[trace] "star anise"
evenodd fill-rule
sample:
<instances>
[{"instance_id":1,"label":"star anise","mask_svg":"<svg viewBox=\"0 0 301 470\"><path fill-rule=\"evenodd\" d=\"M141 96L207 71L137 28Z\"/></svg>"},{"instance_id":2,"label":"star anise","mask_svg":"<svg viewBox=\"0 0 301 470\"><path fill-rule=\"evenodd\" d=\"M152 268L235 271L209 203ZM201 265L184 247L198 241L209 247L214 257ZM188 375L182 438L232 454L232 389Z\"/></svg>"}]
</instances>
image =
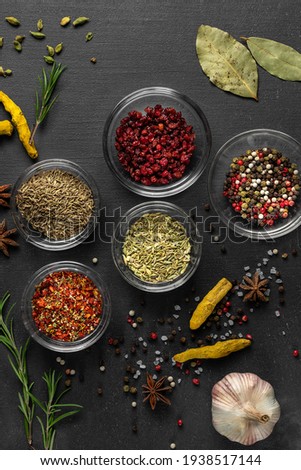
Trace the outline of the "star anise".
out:
<instances>
[{"instance_id":1,"label":"star anise","mask_svg":"<svg viewBox=\"0 0 301 470\"><path fill-rule=\"evenodd\" d=\"M164 382L166 378L165 376L160 379L156 381L153 378L151 374L147 373L147 383L141 386L145 389L142 393L146 395L143 402L149 400L150 404L152 410L154 410L158 401L160 401L168 405L171 404L170 400L161 392L169 391L172 389L169 385L164 387Z\"/></svg>"},{"instance_id":2,"label":"star anise","mask_svg":"<svg viewBox=\"0 0 301 470\"><path fill-rule=\"evenodd\" d=\"M9 205L7 201L11 196L12 195L8 192L5 191L9 190L10 186L9 184L5 185L0 186L0 206L6 207L9 208Z\"/></svg>"},{"instance_id":3,"label":"star anise","mask_svg":"<svg viewBox=\"0 0 301 470\"><path fill-rule=\"evenodd\" d=\"M252 278L245 276L243 277L244 283L240 284L240 288L248 292L244 295L243 301L255 301L259 300L266 303L269 299L264 294L268 286L268 279L260 279L259 271L256 271Z\"/></svg>"},{"instance_id":4,"label":"star anise","mask_svg":"<svg viewBox=\"0 0 301 470\"><path fill-rule=\"evenodd\" d=\"M9 256L8 246L12 246L16 247L20 245L16 242L10 238L11 235L16 233L18 229L14 228L9 230L7 230L7 226L5 218L0 224L0 250L4 253L2 254L6 255L8 258Z\"/></svg>"}]
</instances>

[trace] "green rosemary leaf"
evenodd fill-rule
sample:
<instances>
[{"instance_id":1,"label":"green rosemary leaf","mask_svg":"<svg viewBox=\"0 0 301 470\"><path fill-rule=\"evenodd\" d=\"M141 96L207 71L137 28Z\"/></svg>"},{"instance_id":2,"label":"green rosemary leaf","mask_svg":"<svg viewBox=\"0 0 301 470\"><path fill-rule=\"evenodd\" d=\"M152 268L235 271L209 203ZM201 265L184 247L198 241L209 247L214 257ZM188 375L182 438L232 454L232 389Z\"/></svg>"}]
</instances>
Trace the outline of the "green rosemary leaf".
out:
<instances>
[{"instance_id":1,"label":"green rosemary leaf","mask_svg":"<svg viewBox=\"0 0 301 470\"><path fill-rule=\"evenodd\" d=\"M36 396L31 393L30 395L33 402L39 406L42 410L45 414L46 412L46 408L43 404Z\"/></svg>"},{"instance_id":2,"label":"green rosemary leaf","mask_svg":"<svg viewBox=\"0 0 301 470\"><path fill-rule=\"evenodd\" d=\"M4 319L4 307L9 297L9 293L6 293L0 300L0 342L6 347L9 352L8 359L12 369L22 386L22 393L18 392L19 404L19 408L24 417L24 428L28 444L32 447L32 425L33 413L34 413L29 391L33 384L29 385L27 371L26 355L28 347L28 342L27 340L23 347L18 348L15 341L13 329L13 321L10 317L13 306L11 306Z\"/></svg>"},{"instance_id":3,"label":"green rosemary leaf","mask_svg":"<svg viewBox=\"0 0 301 470\"><path fill-rule=\"evenodd\" d=\"M51 437L49 443L49 450L52 450L54 446L54 442L56 434L56 430L53 430L51 433Z\"/></svg>"},{"instance_id":4,"label":"green rosemary leaf","mask_svg":"<svg viewBox=\"0 0 301 470\"><path fill-rule=\"evenodd\" d=\"M51 406L54 408L58 407L56 406L63 407L73 407L80 408L80 409L84 407L81 405L75 404L73 403L69 404L59 403L61 404L53 405ZM59 411L61 410L56 410Z\"/></svg>"},{"instance_id":5,"label":"green rosemary leaf","mask_svg":"<svg viewBox=\"0 0 301 470\"><path fill-rule=\"evenodd\" d=\"M71 389L67 388L61 392L56 399L53 406L57 406L56 405L66 393L69 393L67 392ZM61 403L60 406L62 406Z\"/></svg>"},{"instance_id":6,"label":"green rosemary leaf","mask_svg":"<svg viewBox=\"0 0 301 470\"><path fill-rule=\"evenodd\" d=\"M45 119L56 100L57 96L52 100L52 95L59 79L66 67L59 63L54 62L54 63L48 76L44 68L42 70L42 77L39 76L38 79L40 86L41 90L41 94L40 98L37 91L36 100L36 121L33 129L31 134L30 143L32 143L37 129L41 122Z\"/></svg>"},{"instance_id":7,"label":"green rosemary leaf","mask_svg":"<svg viewBox=\"0 0 301 470\"><path fill-rule=\"evenodd\" d=\"M81 410L72 410L70 411L65 413L59 416L55 419L52 422L52 426L56 425L56 424L62 420L79 412Z\"/></svg>"},{"instance_id":8,"label":"green rosemary leaf","mask_svg":"<svg viewBox=\"0 0 301 470\"><path fill-rule=\"evenodd\" d=\"M37 415L37 419L41 427L43 442L45 448L46 434L45 430L44 425L40 417L38 416Z\"/></svg>"}]
</instances>

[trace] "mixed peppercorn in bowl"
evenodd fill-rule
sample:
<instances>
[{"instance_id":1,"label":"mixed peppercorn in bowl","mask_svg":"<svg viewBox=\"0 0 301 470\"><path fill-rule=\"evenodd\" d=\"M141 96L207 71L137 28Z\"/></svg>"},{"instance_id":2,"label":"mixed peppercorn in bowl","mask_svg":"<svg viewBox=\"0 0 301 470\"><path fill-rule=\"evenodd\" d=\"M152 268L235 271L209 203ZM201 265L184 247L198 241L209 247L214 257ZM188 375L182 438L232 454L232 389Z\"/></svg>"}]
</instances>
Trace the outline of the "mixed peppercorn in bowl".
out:
<instances>
[{"instance_id":1,"label":"mixed peppercorn in bowl","mask_svg":"<svg viewBox=\"0 0 301 470\"><path fill-rule=\"evenodd\" d=\"M224 144L217 153L212 162L209 174L208 185L209 195L212 203L221 220L238 235L242 235L254 239L272 239L285 235L299 226L301 222L301 216L299 199L300 187L300 179L299 170L301 162L301 144L288 135L279 131L266 129L258 129L245 132L234 137Z\"/></svg>"}]
</instances>

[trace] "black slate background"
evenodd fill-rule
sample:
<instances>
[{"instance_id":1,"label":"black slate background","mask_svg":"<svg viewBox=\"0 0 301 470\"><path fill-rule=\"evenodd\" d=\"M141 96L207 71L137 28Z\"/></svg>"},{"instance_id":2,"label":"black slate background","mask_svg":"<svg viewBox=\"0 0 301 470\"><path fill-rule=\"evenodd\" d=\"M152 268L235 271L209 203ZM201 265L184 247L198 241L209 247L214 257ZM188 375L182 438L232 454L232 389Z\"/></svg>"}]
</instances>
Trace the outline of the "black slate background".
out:
<instances>
[{"instance_id":1,"label":"black slate background","mask_svg":"<svg viewBox=\"0 0 301 470\"><path fill-rule=\"evenodd\" d=\"M300 140L300 83L282 81L259 69L259 102L240 98L223 92L211 85L200 69L195 52L195 39L198 26L203 23L222 28L237 38L241 35L269 37L288 44L300 50L300 5L298 0L283 2L271 0L249 2L206 0L160 0L38 1L0 1L0 35L5 37L5 45L0 51L0 64L13 70L14 76L0 80L0 87L19 104L30 122L34 120L34 105L37 76L41 71L46 44L64 43L65 48L60 58L68 67L60 82L60 99L39 131L36 139L41 161L51 158L65 158L78 163L94 176L100 191L102 203L109 215L120 205L123 211L145 200L123 189L106 167L102 151L102 133L105 121L112 107L127 94L142 87L158 85L174 88L188 95L200 105L209 120L213 136L212 157L224 142L234 135L248 129L265 127L281 130ZM172 368L171 363L164 364L162 373L183 379L172 394L172 407L158 407L154 413L142 403L141 386L144 378L138 380L137 410L131 408L131 397L125 396L122 390L125 363L124 356L136 336L147 336L151 330L157 330L160 336L171 329L166 326L157 328L156 317L172 315L175 303L183 306L176 324L188 338L189 309L195 307L194 295L203 296L221 276L240 279L247 264L254 270L270 247L277 247L281 253L299 245L298 231L272 244L247 242L238 245L226 240L227 254L221 255L219 244L211 243L210 234L205 234L203 255L200 266L193 280L175 292L159 295L146 295L136 290L121 279L113 264L109 245L99 239L71 250L57 253L42 251L28 244L19 237L20 249L11 251L11 259L0 258L0 295L9 290L14 304L14 321L17 340L21 343L27 336L20 314L20 300L24 286L34 272L47 263L69 259L92 265L91 259L98 256L99 262L96 268L109 284L112 298L112 319L105 337L90 350L64 357L66 364L78 370L67 400L85 406L80 414L58 426L57 449L168 449L171 442L176 442L178 449L244 449L219 435L211 425L211 390L213 385L230 371L253 372L272 383L283 414L269 439L253 445L252 449L300 449L301 435L300 384L300 361L292 358L292 349L301 347L300 308L300 259L289 256L287 262L276 256L268 265L280 268L286 288L286 302L277 319L278 293L274 283L269 304L251 313L249 323L233 330L252 333L254 340L252 348L219 361L205 363L199 388L193 385L190 377ZM16 400L19 387L6 358L7 352L0 346L0 403L1 449L27 449ZM11 139L1 138L0 153L0 183L14 183L19 174L32 164L15 135ZM43 396L42 372L52 367L64 372L55 360L57 354L31 343L28 359L30 377L35 381L35 391ZM197 206L204 216L202 205L208 201L206 171L194 186L170 200L187 210ZM174 345L164 346L161 341L149 347L148 355L138 352L132 361L142 359L151 371L155 350L168 350L172 354L183 348L179 342L180 332ZM13 15L21 19L22 25L17 31L26 34L23 53L18 54L11 45L17 30L5 23L4 17ZM59 27L59 20L66 15L91 17L91 23L77 29ZM126 340L121 357L115 357L114 351L108 344L109 336L125 335ZM35 30L36 20L41 17L44 21L47 40L37 41L29 37L28 30ZM127 323L127 313L132 307L144 318L144 324L135 332ZM41 448L38 423L35 423L35 447ZM86 31L94 31L94 40L85 44ZM12 225L10 213L0 208L0 218L6 217ZM105 361L106 373L99 373L100 359ZM176 426L179 416L185 421L182 430ZM101 385L104 395L100 398L95 391ZM83 384L78 381L79 372L85 376ZM135 435L130 428L137 423L138 431ZM93 65L88 59L97 56L97 64ZM6 116L0 106L0 120ZM240 299L235 299L235 306L241 306ZM191 285L196 286L196 294L191 292ZM184 302L185 296L190 298L189 305ZM139 305L143 298L145 306Z\"/></svg>"}]
</instances>

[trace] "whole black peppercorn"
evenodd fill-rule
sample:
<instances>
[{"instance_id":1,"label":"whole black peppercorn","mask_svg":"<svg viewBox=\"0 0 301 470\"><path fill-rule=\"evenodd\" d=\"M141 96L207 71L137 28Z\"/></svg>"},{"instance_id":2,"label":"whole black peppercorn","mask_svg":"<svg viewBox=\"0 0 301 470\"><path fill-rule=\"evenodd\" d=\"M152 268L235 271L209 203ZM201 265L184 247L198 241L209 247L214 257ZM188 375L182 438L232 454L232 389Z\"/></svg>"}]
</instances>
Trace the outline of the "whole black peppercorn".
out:
<instances>
[{"instance_id":1,"label":"whole black peppercorn","mask_svg":"<svg viewBox=\"0 0 301 470\"><path fill-rule=\"evenodd\" d=\"M138 431L138 428L136 424L135 423L132 427L132 431L135 433L139 432Z\"/></svg>"}]
</instances>

